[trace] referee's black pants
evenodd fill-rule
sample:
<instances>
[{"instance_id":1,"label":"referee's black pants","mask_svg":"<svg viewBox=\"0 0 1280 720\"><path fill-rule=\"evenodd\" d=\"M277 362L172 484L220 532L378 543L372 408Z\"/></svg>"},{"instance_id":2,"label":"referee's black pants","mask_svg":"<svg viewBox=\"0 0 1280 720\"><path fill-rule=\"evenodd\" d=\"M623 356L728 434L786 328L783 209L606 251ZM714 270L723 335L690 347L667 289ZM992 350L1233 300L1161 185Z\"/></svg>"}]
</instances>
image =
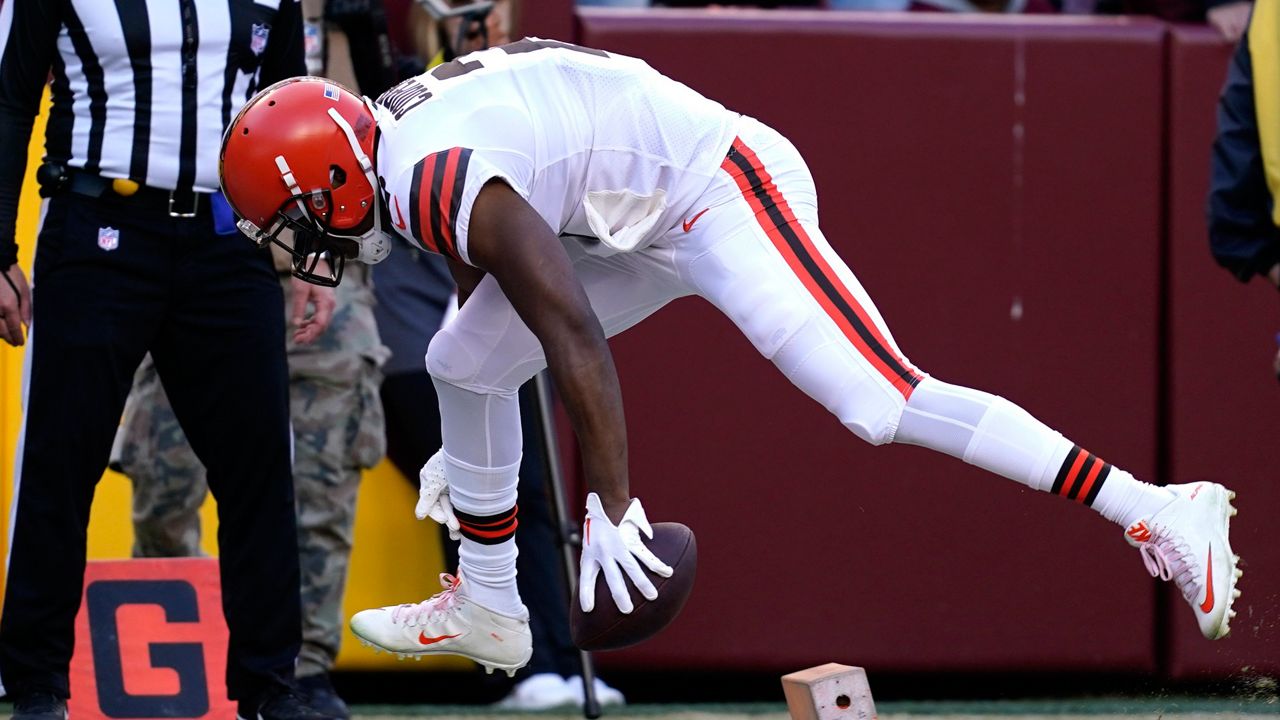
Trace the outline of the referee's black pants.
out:
<instances>
[{"instance_id":1,"label":"referee's black pants","mask_svg":"<svg viewBox=\"0 0 1280 720\"><path fill-rule=\"evenodd\" d=\"M257 250L243 235L215 235L206 197L195 219L173 218L157 200L65 194L50 199L38 240L33 278L33 321L27 347L25 417L18 452L9 568L0 627L0 679L10 696L38 690L68 697L68 674L86 559L86 534L96 482L103 473L135 369L149 350L179 421L207 472L209 486L217 501L223 607L230 633L226 682L230 696L252 709L269 684L289 682L300 643L299 568L292 478L282 291L268 254Z\"/></svg>"}]
</instances>

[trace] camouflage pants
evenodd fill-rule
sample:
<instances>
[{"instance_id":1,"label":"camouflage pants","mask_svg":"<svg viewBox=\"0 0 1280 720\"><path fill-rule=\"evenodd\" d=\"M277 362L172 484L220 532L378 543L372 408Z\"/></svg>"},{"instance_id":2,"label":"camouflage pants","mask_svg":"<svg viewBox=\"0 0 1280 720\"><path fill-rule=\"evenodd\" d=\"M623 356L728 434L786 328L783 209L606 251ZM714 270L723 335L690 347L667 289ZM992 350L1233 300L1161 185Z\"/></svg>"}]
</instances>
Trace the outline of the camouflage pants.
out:
<instances>
[{"instance_id":1,"label":"camouflage pants","mask_svg":"<svg viewBox=\"0 0 1280 720\"><path fill-rule=\"evenodd\" d=\"M356 495L361 471L376 464L385 451L384 418L378 391L386 351L379 342L373 317L371 294L350 269L338 294L338 303L329 330L311 346L297 346L289 341L290 398L294 443L294 475L298 520L303 620L302 643L297 672L298 677L329 671L338 651L343 627L342 604L352 539ZM137 372L116 444L114 463L133 483L134 556L139 557L199 556L201 530L198 512L207 492L204 469L186 441L149 356ZM286 309L290 291L286 284Z\"/></svg>"}]
</instances>

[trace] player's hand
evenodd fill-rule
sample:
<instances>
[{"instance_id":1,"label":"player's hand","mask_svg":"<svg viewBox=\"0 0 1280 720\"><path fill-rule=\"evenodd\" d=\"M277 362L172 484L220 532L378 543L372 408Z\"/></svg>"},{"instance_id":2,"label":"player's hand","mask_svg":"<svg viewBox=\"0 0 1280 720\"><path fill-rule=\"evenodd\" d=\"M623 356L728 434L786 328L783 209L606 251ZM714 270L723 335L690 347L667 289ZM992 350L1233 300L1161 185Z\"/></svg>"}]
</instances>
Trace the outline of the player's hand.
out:
<instances>
[{"instance_id":1,"label":"player's hand","mask_svg":"<svg viewBox=\"0 0 1280 720\"><path fill-rule=\"evenodd\" d=\"M293 339L300 344L309 344L318 339L328 326L333 314L336 303L333 289L313 284L294 277L291 281L292 298L291 325L295 328ZM308 305L312 306L313 312L307 316ZM318 267L317 272L324 273L323 269Z\"/></svg>"},{"instance_id":2,"label":"player's hand","mask_svg":"<svg viewBox=\"0 0 1280 720\"><path fill-rule=\"evenodd\" d=\"M0 284L0 338L12 346L22 346L25 341L23 328L31 323L31 294L26 278L20 266L15 263L3 272Z\"/></svg>"},{"instance_id":3,"label":"player's hand","mask_svg":"<svg viewBox=\"0 0 1280 720\"><path fill-rule=\"evenodd\" d=\"M648 600L657 599L657 590L644 572L641 563L651 571L663 577L670 577L674 570L658 558L645 546L640 537L641 533L651 540L654 533L639 499L633 499L619 524L615 525L606 514L597 493L587 495L587 512L584 524L579 585L579 599L581 608L585 613L594 610L596 581L602 570L613 599L622 613L629 614L634 608L623 574L630 578L642 595Z\"/></svg>"},{"instance_id":4,"label":"player's hand","mask_svg":"<svg viewBox=\"0 0 1280 720\"><path fill-rule=\"evenodd\" d=\"M1253 5L1252 0L1237 0L1237 1L1217 6L1207 11L1206 18L1209 24L1216 28L1225 39L1231 42L1238 42L1247 29Z\"/></svg>"},{"instance_id":5,"label":"player's hand","mask_svg":"<svg viewBox=\"0 0 1280 720\"><path fill-rule=\"evenodd\" d=\"M415 516L421 521L428 517L447 528L450 539L457 540L461 539L459 522L455 515L451 504L445 472L442 448L432 456L419 472L420 483L419 498L415 508Z\"/></svg>"}]
</instances>

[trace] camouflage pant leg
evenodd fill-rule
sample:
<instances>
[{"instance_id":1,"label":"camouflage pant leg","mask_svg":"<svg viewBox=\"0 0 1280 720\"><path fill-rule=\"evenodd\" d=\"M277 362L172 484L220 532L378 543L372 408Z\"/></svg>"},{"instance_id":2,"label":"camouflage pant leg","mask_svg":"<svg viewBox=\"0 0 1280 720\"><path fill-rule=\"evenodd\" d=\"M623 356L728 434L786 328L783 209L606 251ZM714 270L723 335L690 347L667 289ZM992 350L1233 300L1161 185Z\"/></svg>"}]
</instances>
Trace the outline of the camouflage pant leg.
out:
<instances>
[{"instance_id":1,"label":"camouflage pant leg","mask_svg":"<svg viewBox=\"0 0 1280 720\"><path fill-rule=\"evenodd\" d=\"M135 538L132 554L136 557L177 557L203 555L200 548L201 530L198 511L207 493L204 468L189 445L165 394L151 358L147 356L135 374L133 389L126 406L116 443L113 464L131 480L133 486L132 513Z\"/></svg>"},{"instance_id":2,"label":"camouflage pant leg","mask_svg":"<svg viewBox=\"0 0 1280 720\"><path fill-rule=\"evenodd\" d=\"M297 500L303 615L303 642L298 661L298 676L329 671L338 650L343 626L342 602L352 541L356 497L361 469L349 462L339 437L347 433L347 418L359 413L359 392L357 388L335 386L321 382L291 382L295 438L295 492ZM325 408L322 412L299 413L300 405Z\"/></svg>"},{"instance_id":3,"label":"camouflage pant leg","mask_svg":"<svg viewBox=\"0 0 1280 720\"><path fill-rule=\"evenodd\" d=\"M371 356L369 342L378 345L371 306L344 286L339 287L339 302L328 332L313 344L302 348L290 344L290 398L295 441L294 480L297 499L303 615L303 641L296 674L300 677L329 671L338 651L344 625L342 605L352 543L356 496L362 468L371 467L381 458L385 447L383 414L378 389L381 374L376 352Z\"/></svg>"}]
</instances>

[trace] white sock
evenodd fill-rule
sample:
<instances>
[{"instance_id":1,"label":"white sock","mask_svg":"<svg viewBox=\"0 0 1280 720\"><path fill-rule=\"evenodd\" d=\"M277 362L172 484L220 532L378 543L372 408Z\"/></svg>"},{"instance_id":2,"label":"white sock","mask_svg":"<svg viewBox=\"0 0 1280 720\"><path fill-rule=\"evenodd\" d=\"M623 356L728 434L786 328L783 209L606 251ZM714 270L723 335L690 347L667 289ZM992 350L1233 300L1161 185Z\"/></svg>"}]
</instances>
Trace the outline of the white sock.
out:
<instances>
[{"instance_id":1,"label":"white sock","mask_svg":"<svg viewBox=\"0 0 1280 720\"><path fill-rule=\"evenodd\" d=\"M524 609L516 587L516 564L518 552L513 536L497 544L486 544L472 540L464 535L459 548L459 569L463 579L460 591L473 601L496 612L515 617L523 613Z\"/></svg>"},{"instance_id":2,"label":"white sock","mask_svg":"<svg viewBox=\"0 0 1280 720\"><path fill-rule=\"evenodd\" d=\"M451 500L461 527L462 539L459 552L459 571L463 578L463 593L485 607L504 614L518 615L523 607L516 586L516 560L518 552L513 538L518 524L516 507L519 461L507 466L492 468L475 466L452 457L446 449L444 455L446 476L449 483Z\"/></svg>"},{"instance_id":3,"label":"white sock","mask_svg":"<svg viewBox=\"0 0 1280 720\"><path fill-rule=\"evenodd\" d=\"M1125 526L1158 510L1174 498L1169 490L1142 482L1075 445L1013 403L988 393L946 383L930 377L923 380L914 390L903 413L894 441L932 448L1040 491L1051 492L1097 509L1105 518Z\"/></svg>"},{"instance_id":4,"label":"white sock","mask_svg":"<svg viewBox=\"0 0 1280 720\"><path fill-rule=\"evenodd\" d=\"M1111 476L1099 491L1093 503L1092 507L1106 518L1127 528L1140 519L1148 518L1164 507L1175 498L1174 494L1166 488L1149 484L1138 480L1129 473L1114 467Z\"/></svg>"}]
</instances>

